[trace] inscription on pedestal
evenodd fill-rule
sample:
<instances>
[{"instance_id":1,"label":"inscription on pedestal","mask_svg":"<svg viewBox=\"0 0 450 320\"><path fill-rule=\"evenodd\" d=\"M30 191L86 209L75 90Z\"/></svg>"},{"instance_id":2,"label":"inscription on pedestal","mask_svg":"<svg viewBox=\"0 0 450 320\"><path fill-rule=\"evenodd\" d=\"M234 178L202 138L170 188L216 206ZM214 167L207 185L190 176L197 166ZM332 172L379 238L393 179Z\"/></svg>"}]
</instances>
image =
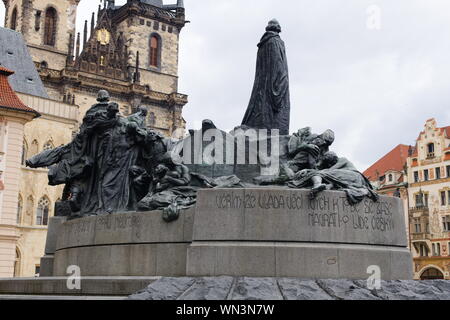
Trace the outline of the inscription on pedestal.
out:
<instances>
[{"instance_id":1,"label":"inscription on pedestal","mask_svg":"<svg viewBox=\"0 0 450 320\"><path fill-rule=\"evenodd\" d=\"M196 217L196 240L202 240L211 238L218 240L225 240L226 235L231 235L231 240L241 240L256 241L262 237L266 241L306 241L371 244L406 246L405 225L401 201L391 197L380 197L379 201L375 202L368 198L357 205L351 205L344 192L324 192L315 199L310 199L310 191L306 190L247 189L243 190L221 189L210 191L202 191L197 208L197 215L202 216L205 212L205 217ZM215 221L215 225L202 223L203 219ZM217 219L206 218L206 215L212 215Z\"/></svg>"},{"instance_id":2,"label":"inscription on pedestal","mask_svg":"<svg viewBox=\"0 0 450 320\"><path fill-rule=\"evenodd\" d=\"M216 209L221 210L234 210L245 209L260 210L262 214L266 210L270 210L272 214L282 213L289 211L298 211L297 214L302 215L308 218L308 225L312 227L337 228L348 226L354 229L373 230L384 232L394 230L393 207L392 203L382 200L375 202L369 199L364 200L361 204L354 206L349 203L345 196L335 198L331 198L327 195L322 195L312 201L306 194L298 194L288 191L286 195L274 195L270 192L246 192L244 196L228 191L223 191L216 195L215 199L216 203Z\"/></svg>"}]
</instances>

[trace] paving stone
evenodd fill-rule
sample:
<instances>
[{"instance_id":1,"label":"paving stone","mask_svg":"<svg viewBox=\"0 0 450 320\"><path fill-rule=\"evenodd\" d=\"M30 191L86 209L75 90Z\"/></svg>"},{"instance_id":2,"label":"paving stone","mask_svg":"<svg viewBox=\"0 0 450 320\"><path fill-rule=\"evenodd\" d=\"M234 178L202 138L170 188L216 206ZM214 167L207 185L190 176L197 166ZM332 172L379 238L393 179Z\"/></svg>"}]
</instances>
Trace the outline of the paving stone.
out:
<instances>
[{"instance_id":1,"label":"paving stone","mask_svg":"<svg viewBox=\"0 0 450 320\"><path fill-rule=\"evenodd\" d=\"M382 300L378 296L374 295L370 290L363 287L357 285L354 281L348 280L317 280L317 284L325 291L331 296L338 300Z\"/></svg>"},{"instance_id":2,"label":"paving stone","mask_svg":"<svg viewBox=\"0 0 450 320\"><path fill-rule=\"evenodd\" d=\"M195 283L195 278L162 278L162 279L151 284L150 286L134 295L130 296L130 300L175 300L179 297Z\"/></svg>"},{"instance_id":3,"label":"paving stone","mask_svg":"<svg viewBox=\"0 0 450 320\"><path fill-rule=\"evenodd\" d=\"M333 298L329 295L322 289L318 285L314 280L288 279L279 279L278 283L283 296L287 300L333 300Z\"/></svg>"},{"instance_id":4,"label":"paving stone","mask_svg":"<svg viewBox=\"0 0 450 320\"><path fill-rule=\"evenodd\" d=\"M250 278L244 277L242 278L238 278L229 298L231 300L283 300L283 296L282 296L275 278Z\"/></svg>"},{"instance_id":5,"label":"paving stone","mask_svg":"<svg viewBox=\"0 0 450 320\"><path fill-rule=\"evenodd\" d=\"M163 278L155 282L148 287L129 298L133 300L225 300L375 300L450 300L450 281L439 280L435 281L381 281L381 289L368 290L366 281L336 280L307 280L291 278L243 278L221 277L212 277L210 278Z\"/></svg>"},{"instance_id":6,"label":"paving stone","mask_svg":"<svg viewBox=\"0 0 450 320\"><path fill-rule=\"evenodd\" d=\"M198 278L192 286L177 299L179 300L226 300L229 294L233 284L234 280L232 277L217 277L213 278Z\"/></svg>"}]
</instances>

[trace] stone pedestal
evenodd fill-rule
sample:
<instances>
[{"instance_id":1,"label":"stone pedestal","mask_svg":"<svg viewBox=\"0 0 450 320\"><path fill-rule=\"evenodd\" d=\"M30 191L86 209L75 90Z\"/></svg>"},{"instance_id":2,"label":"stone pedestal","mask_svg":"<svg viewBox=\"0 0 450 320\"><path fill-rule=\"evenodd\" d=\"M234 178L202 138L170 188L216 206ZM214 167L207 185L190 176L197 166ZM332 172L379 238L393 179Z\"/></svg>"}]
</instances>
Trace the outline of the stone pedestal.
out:
<instances>
[{"instance_id":1,"label":"stone pedestal","mask_svg":"<svg viewBox=\"0 0 450 320\"><path fill-rule=\"evenodd\" d=\"M56 251L56 246L58 233L62 224L67 221L67 217L53 217L49 219L46 242L45 251L45 256L41 258L40 269L40 277L49 277L53 276L54 255Z\"/></svg>"},{"instance_id":2,"label":"stone pedestal","mask_svg":"<svg viewBox=\"0 0 450 320\"><path fill-rule=\"evenodd\" d=\"M191 243L194 210L188 210L183 212L179 220L171 223L163 222L161 211L134 213L127 213L90 217L69 221L61 225L58 233L53 274L55 276L66 276L67 268L72 265L80 268L81 276L186 276L186 260L187 248Z\"/></svg>"},{"instance_id":3,"label":"stone pedestal","mask_svg":"<svg viewBox=\"0 0 450 320\"><path fill-rule=\"evenodd\" d=\"M189 276L225 276L280 277L350 279L365 279L369 278L368 267L378 266L383 280L412 279L412 258L407 246L404 217L401 200L389 197L381 197L379 202L375 203L368 198L356 206L350 206L344 192L324 192L315 200L308 199L310 192L306 190L278 189L261 189L221 190L206 190L201 193L198 200L194 224L193 241L188 250L187 272Z\"/></svg>"},{"instance_id":4,"label":"stone pedestal","mask_svg":"<svg viewBox=\"0 0 450 320\"><path fill-rule=\"evenodd\" d=\"M398 198L381 197L379 202L375 203L368 199L356 206L349 205L344 192L324 192L315 200L309 200L309 190L257 188L253 189L221 189L203 190L199 192L197 206L181 213L180 219L171 223L163 222L162 212L125 213L79 219L59 224L54 252L53 276L66 276L67 267L80 266L81 276L166 276L173 277L194 276L226 276L320 278L331 279L368 279L368 267L374 266L378 267L384 280L412 279L412 258L408 249L402 203Z\"/></svg>"}]
</instances>

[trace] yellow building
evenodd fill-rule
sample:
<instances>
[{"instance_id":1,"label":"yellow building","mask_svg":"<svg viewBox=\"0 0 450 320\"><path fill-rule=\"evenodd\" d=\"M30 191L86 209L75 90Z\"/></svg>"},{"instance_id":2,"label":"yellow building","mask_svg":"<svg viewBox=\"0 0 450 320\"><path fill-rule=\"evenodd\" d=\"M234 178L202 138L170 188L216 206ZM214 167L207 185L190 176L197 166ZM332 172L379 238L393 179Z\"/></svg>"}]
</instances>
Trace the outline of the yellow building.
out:
<instances>
[{"instance_id":1,"label":"yellow building","mask_svg":"<svg viewBox=\"0 0 450 320\"><path fill-rule=\"evenodd\" d=\"M429 119L425 125L425 130L421 132L416 142L416 147L403 145L398 146L363 173L369 179L380 194L397 196L403 199L411 250L414 258L415 279L419 280L436 279L445 279L450 280L450 127L439 128L435 119Z\"/></svg>"},{"instance_id":2,"label":"yellow building","mask_svg":"<svg viewBox=\"0 0 450 320\"><path fill-rule=\"evenodd\" d=\"M25 124L34 118L40 116L38 112L26 106L17 96L10 85L8 79L14 72L0 65L0 277L5 277L12 276L15 266L17 247L17 243L21 236L19 229L17 227L17 200L19 195L20 173L20 162L22 147L22 140Z\"/></svg>"},{"instance_id":3,"label":"yellow building","mask_svg":"<svg viewBox=\"0 0 450 320\"><path fill-rule=\"evenodd\" d=\"M162 0L128 0L124 6L116 6L115 1L109 0L86 23L82 34L76 34L75 25L79 0L52 1L48 0L3 0L6 8L5 27L11 30L1 29L0 35L10 37L2 41L0 60L11 60L7 64L21 79L13 79L12 87L25 104L30 105L42 114L41 118L26 125L20 146L23 150L19 159L19 191L16 203L16 253L8 263L16 266L0 276L15 276L28 277L39 273L40 259L44 254L48 218L54 215L54 204L62 196L62 187L51 187L47 185L47 170L25 168L24 160L46 149L59 146L68 143L77 130L86 110L95 103L97 92L102 89L108 90L113 100L119 103L123 115L134 113L140 105L149 108L147 125L166 135L181 135L186 127L181 111L187 102L187 96L178 92L178 54L180 33L186 22L183 1L179 0L174 5L164 5ZM20 61L26 61L25 66Z\"/></svg>"},{"instance_id":4,"label":"yellow building","mask_svg":"<svg viewBox=\"0 0 450 320\"><path fill-rule=\"evenodd\" d=\"M18 150L15 166L18 171L13 176L18 186L18 192L14 199L14 214L13 225L17 238L14 244L14 255L9 258L9 268L0 274L5 277L15 276L33 276L39 272L40 260L44 250L48 220L53 214L53 206L60 197L62 191L61 187L52 187L48 186L47 170L38 170L25 168L25 159L48 148L65 144L71 140L73 132L78 129L78 107L49 99L38 73L28 51L21 34L10 29L0 28L0 47L2 51L0 57L0 64L16 72L8 78L10 85L22 102L40 113L41 117L25 124L19 136L10 141L9 150Z\"/></svg>"},{"instance_id":5,"label":"yellow building","mask_svg":"<svg viewBox=\"0 0 450 320\"><path fill-rule=\"evenodd\" d=\"M414 258L416 279L450 279L450 154L450 127L438 127L435 119L431 119L426 122L424 131L421 132L417 140L415 151L407 160L408 170L410 213L410 219L411 239Z\"/></svg>"}]
</instances>

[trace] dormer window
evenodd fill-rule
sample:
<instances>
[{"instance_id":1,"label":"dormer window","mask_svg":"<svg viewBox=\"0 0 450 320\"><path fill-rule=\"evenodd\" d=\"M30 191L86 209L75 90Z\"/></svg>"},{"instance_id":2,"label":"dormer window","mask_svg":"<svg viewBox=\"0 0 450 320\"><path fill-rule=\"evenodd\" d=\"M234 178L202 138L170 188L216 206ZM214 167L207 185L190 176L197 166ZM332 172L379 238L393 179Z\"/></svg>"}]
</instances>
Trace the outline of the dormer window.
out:
<instances>
[{"instance_id":1,"label":"dormer window","mask_svg":"<svg viewBox=\"0 0 450 320\"><path fill-rule=\"evenodd\" d=\"M393 181L393 176L394 175L390 174L388 176L388 182L392 183Z\"/></svg>"}]
</instances>

